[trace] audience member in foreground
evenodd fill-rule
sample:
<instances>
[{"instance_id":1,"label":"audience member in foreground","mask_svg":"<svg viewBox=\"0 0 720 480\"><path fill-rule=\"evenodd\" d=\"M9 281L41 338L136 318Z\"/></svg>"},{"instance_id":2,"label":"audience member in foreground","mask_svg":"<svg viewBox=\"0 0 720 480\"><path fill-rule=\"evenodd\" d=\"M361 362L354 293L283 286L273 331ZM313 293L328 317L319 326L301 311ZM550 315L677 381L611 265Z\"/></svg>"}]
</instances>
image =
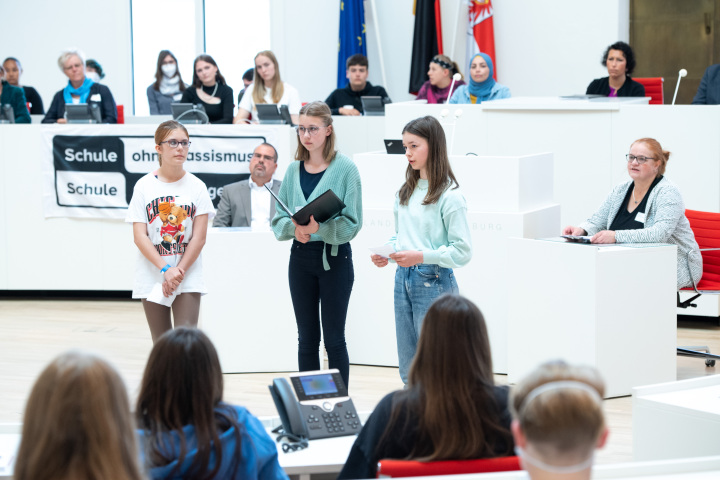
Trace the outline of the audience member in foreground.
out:
<instances>
[{"instance_id":1,"label":"audience member in foreground","mask_svg":"<svg viewBox=\"0 0 720 480\"><path fill-rule=\"evenodd\" d=\"M465 84L462 73L459 70L457 63L453 61L448 57L444 55L436 55L430 62L427 74L429 78L421 87L416 98L419 100L426 99L428 104L437 104L446 103L454 74L460 74L460 80L455 82L454 87L456 89L460 86Z\"/></svg>"},{"instance_id":2,"label":"audience member in foreground","mask_svg":"<svg viewBox=\"0 0 720 480\"><path fill-rule=\"evenodd\" d=\"M160 123L155 133L156 150L160 167L139 179L135 185L125 221L133 224L134 242L138 249L132 298L140 297L154 343L166 331L172 329L171 312L176 326L196 326L198 322L201 295L207 293L203 278L201 253L205 243L209 220L216 214L205 184L197 177L183 169L190 146L189 133L183 125L173 120Z\"/></svg>"},{"instance_id":3,"label":"audience member in foreground","mask_svg":"<svg viewBox=\"0 0 720 480\"><path fill-rule=\"evenodd\" d=\"M320 370L319 348L321 327L330 368L337 368L348 387L349 359L345 336L345 326L348 307L354 281L354 271L350 241L357 235L362 225L362 197L360 173L351 159L335 150L335 134L330 110L325 103L317 101L302 106L298 128L298 145L294 160L287 168L278 197L293 213L330 189L346 206L334 217L319 224L311 215L308 225L298 225L283 208L277 208L271 224L276 238L281 241L293 239L288 271L289 285L298 331L298 355L299 371Z\"/></svg>"},{"instance_id":4,"label":"audience member in foreground","mask_svg":"<svg viewBox=\"0 0 720 480\"><path fill-rule=\"evenodd\" d=\"M577 226L568 226L562 231L563 235L585 235L592 236L591 243L605 244L614 243L669 243L677 245L677 288L695 285L702 275L702 257L685 212L684 202L678 188L664 176L670 152L663 150L658 141L651 138L641 138L632 143L630 153L626 155L628 172L631 180L615 187L610 193L598 210L586 221Z\"/></svg>"},{"instance_id":5,"label":"audience member in foreground","mask_svg":"<svg viewBox=\"0 0 720 480\"><path fill-rule=\"evenodd\" d=\"M508 408L508 387L494 385L491 353L486 325L480 310L470 301L458 295L444 295L436 300L427 312L423 325L417 352L411 368L407 389L394 392L384 397L368 419L353 446L339 479L375 478L378 461L385 458L429 461L488 458L511 455L513 446Z\"/></svg>"},{"instance_id":6,"label":"audience member in foreground","mask_svg":"<svg viewBox=\"0 0 720 480\"><path fill-rule=\"evenodd\" d=\"M205 479L286 480L287 476L278 464L276 445L266 432L261 422L243 407L223 403L223 377L216 350L206 335L198 329L179 328L164 334L152 348L142 380L136 408L142 455L153 479L177 479L198 478Z\"/></svg>"},{"instance_id":7,"label":"audience member in foreground","mask_svg":"<svg viewBox=\"0 0 720 480\"><path fill-rule=\"evenodd\" d=\"M14 57L9 57L4 60L2 66L5 68L6 80L10 85L21 87L24 91L26 100L30 105L30 115L41 115L45 113L42 99L36 89L30 86L24 85L20 86L20 78L23 72L22 66L19 60Z\"/></svg>"},{"instance_id":8,"label":"audience member in foreground","mask_svg":"<svg viewBox=\"0 0 720 480\"><path fill-rule=\"evenodd\" d=\"M368 75L368 58L361 54L355 54L348 58L346 64L346 75L348 82L344 88L338 88L329 95L325 102L330 108L333 115L341 115L358 116L364 114L361 98L364 96L380 96L385 104L390 102L388 94L382 86L375 86L367 81Z\"/></svg>"},{"instance_id":9,"label":"audience member in foreground","mask_svg":"<svg viewBox=\"0 0 720 480\"><path fill-rule=\"evenodd\" d=\"M619 41L608 47L603 56L601 64L607 67L609 77L605 77L593 80L586 90L586 94L593 94L611 97L645 97L645 89L643 85L631 79L630 75L632 74L636 64L632 48L626 43Z\"/></svg>"},{"instance_id":10,"label":"audience member in foreground","mask_svg":"<svg viewBox=\"0 0 720 480\"><path fill-rule=\"evenodd\" d=\"M117 371L106 361L92 354L72 351L61 355L51 362L39 376L30 394L25 410L21 441L17 456L13 479L20 480L54 479L61 480L138 480L144 478L138 463L138 452L133 419L130 412L127 391Z\"/></svg>"},{"instance_id":11,"label":"audience member in foreground","mask_svg":"<svg viewBox=\"0 0 720 480\"><path fill-rule=\"evenodd\" d=\"M13 112L12 120L16 123L31 123L31 118L27 106L24 91L22 88L12 85L5 80L5 72L4 67L0 64L0 109L5 105L11 105Z\"/></svg>"},{"instance_id":12,"label":"audience member in foreground","mask_svg":"<svg viewBox=\"0 0 720 480\"><path fill-rule=\"evenodd\" d=\"M559 361L544 364L537 368L513 388L511 399L511 408L513 416L512 430L517 452L523 466L532 480L548 480L561 478L567 480L590 480L595 450L604 446L608 436L608 430L605 424L602 402L604 383L596 370L589 367L575 367Z\"/></svg>"},{"instance_id":13,"label":"audience member in foreground","mask_svg":"<svg viewBox=\"0 0 720 480\"><path fill-rule=\"evenodd\" d=\"M279 65L277 59L272 51L266 50L258 53L255 58L254 82L246 87L246 91L240 102L237 114L232 123L245 123L252 113L253 118L257 120L257 112L256 105L263 103L281 105L287 105L293 124L297 124L301 105L299 94L296 88L281 80Z\"/></svg>"},{"instance_id":14,"label":"audience member in foreground","mask_svg":"<svg viewBox=\"0 0 720 480\"><path fill-rule=\"evenodd\" d=\"M97 103L100 105L101 119L102 123L117 123L117 108L112 94L107 86L95 82L86 75L86 70L84 54L77 50L70 49L63 52L58 59L58 66L68 78L68 84L61 90L56 93L42 122L47 123L66 123L65 114L65 104L73 104Z\"/></svg>"},{"instance_id":15,"label":"audience member in foreground","mask_svg":"<svg viewBox=\"0 0 720 480\"><path fill-rule=\"evenodd\" d=\"M215 61L210 55L200 54L194 61L192 86L184 90L180 103L202 104L211 124L228 124L232 123L234 104L234 98L233 89L228 86Z\"/></svg>"},{"instance_id":16,"label":"audience member in foreground","mask_svg":"<svg viewBox=\"0 0 720 480\"><path fill-rule=\"evenodd\" d=\"M183 93L187 87L183 81L179 70L176 57L168 50L162 50L158 56L157 66L155 76L155 82L147 88L147 93L150 111L150 115L172 115L171 103L180 101Z\"/></svg>"},{"instance_id":17,"label":"audience member in foreground","mask_svg":"<svg viewBox=\"0 0 720 480\"><path fill-rule=\"evenodd\" d=\"M489 55L482 53L478 53L473 58L469 66L470 72L470 78L468 84L460 86L452 95L448 103L455 104L479 104L485 101L497 99L510 98L511 96L509 88L496 82L493 77L494 71L492 60Z\"/></svg>"}]
</instances>

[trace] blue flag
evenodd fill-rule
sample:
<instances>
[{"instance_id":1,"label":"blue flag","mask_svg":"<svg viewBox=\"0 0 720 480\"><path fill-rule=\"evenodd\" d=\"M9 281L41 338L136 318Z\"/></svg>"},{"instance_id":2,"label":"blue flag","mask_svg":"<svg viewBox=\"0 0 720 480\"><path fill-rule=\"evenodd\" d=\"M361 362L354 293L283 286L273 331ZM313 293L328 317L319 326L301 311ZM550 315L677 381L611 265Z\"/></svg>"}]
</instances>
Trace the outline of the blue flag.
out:
<instances>
[{"instance_id":1,"label":"blue flag","mask_svg":"<svg viewBox=\"0 0 720 480\"><path fill-rule=\"evenodd\" d=\"M339 43L337 84L337 88L344 88L348 81L346 77L346 62L349 57L355 54L360 53L367 56L366 44L365 25L365 20L363 0L340 0Z\"/></svg>"}]
</instances>

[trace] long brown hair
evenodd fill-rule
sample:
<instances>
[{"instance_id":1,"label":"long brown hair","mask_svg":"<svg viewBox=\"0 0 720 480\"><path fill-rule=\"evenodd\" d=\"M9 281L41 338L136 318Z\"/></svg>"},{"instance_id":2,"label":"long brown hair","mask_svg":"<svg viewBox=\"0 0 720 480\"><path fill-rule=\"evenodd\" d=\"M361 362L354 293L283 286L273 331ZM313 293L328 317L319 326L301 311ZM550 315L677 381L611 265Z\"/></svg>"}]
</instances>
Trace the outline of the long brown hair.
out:
<instances>
[{"instance_id":1,"label":"long brown hair","mask_svg":"<svg viewBox=\"0 0 720 480\"><path fill-rule=\"evenodd\" d=\"M159 91L160 85L164 75L161 68L163 64L164 59L168 56L172 57L176 64L177 69L176 74L179 79L179 89L181 92L185 90L186 86L182 78L179 67L177 59L171 51L167 50L161 50L158 56L156 72L155 76L156 80L153 86L154 90Z\"/></svg>"},{"instance_id":2,"label":"long brown hair","mask_svg":"<svg viewBox=\"0 0 720 480\"><path fill-rule=\"evenodd\" d=\"M209 63L218 68L215 78L216 82L222 85L226 85L226 81L222 74L221 74L218 66L214 59L209 55L205 54L201 54L195 58L193 65L193 81L192 86L195 88L202 88L202 83L197 75L196 66L199 61L203 61Z\"/></svg>"},{"instance_id":3,"label":"long brown hair","mask_svg":"<svg viewBox=\"0 0 720 480\"><path fill-rule=\"evenodd\" d=\"M605 427L605 422L601 399L604 395L604 383L597 370L591 367L572 366L562 361L554 361L542 364L520 381L514 388L511 395L511 410L527 440L541 456L543 461L551 462L560 459L584 460L589 457ZM537 395L531 395L534 390L543 385L562 381L569 381L583 383L598 393L577 388L554 388Z\"/></svg>"},{"instance_id":4,"label":"long brown hair","mask_svg":"<svg viewBox=\"0 0 720 480\"><path fill-rule=\"evenodd\" d=\"M150 468L169 464L177 459L177 465L168 478L179 473L188 452L187 441L183 430L184 426L193 425L199 452L189 469L183 474L185 478L196 478L213 479L222 465L223 450L219 437L220 433L235 427L236 447L233 457L235 471L241 459L240 430L234 410L230 406L221 403L223 392L223 379L217 352L208 337L200 329L180 327L167 332L161 336L151 351L142 380L136 407L137 422L146 433L145 458ZM171 432L180 438L180 449L177 458L166 456L172 450L169 437ZM214 455L214 467L210 469L210 457Z\"/></svg>"},{"instance_id":5,"label":"long brown hair","mask_svg":"<svg viewBox=\"0 0 720 480\"><path fill-rule=\"evenodd\" d=\"M458 188L459 185L453 173L449 160L444 130L437 119L432 116L425 116L411 121L404 127L402 133L409 133L425 139L428 143L427 171L428 175L428 192L423 201L423 205L433 204L437 202L442 194L449 188ZM406 180L399 192L400 205L407 205L409 200L417 185L420 178L420 172L408 165L406 172Z\"/></svg>"},{"instance_id":6,"label":"long brown hair","mask_svg":"<svg viewBox=\"0 0 720 480\"><path fill-rule=\"evenodd\" d=\"M385 444L394 440L389 437L396 427L403 426L417 430L417 439L407 459L424 461L494 457L500 444L509 450L513 444L510 431L501 424L502 410L495 400L491 353L486 325L482 313L472 301L458 295L443 295L433 303L424 318L416 355L410 368L408 388L396 394L390 419L376 451L380 454ZM416 425L409 425L411 419L418 419Z\"/></svg>"},{"instance_id":7,"label":"long brown hair","mask_svg":"<svg viewBox=\"0 0 720 480\"><path fill-rule=\"evenodd\" d=\"M276 57L273 52L269 50L258 52L254 58L255 61L258 56L264 56L270 59L273 64L274 64L275 74L271 81L272 97L273 103L278 104L284 93L284 86L280 74L279 65ZM253 100L255 104L266 103L264 98L266 91L264 81L257 72L257 65L255 63L253 87Z\"/></svg>"},{"instance_id":8,"label":"long brown hair","mask_svg":"<svg viewBox=\"0 0 720 480\"><path fill-rule=\"evenodd\" d=\"M77 351L72 351L56 357L42 372L35 383L26 406L21 440L13 477L18 480L53 479L87 479L134 480L144 478L138 463L138 454L134 421L130 413L128 395L124 384L116 370L106 361L94 355Z\"/></svg>"},{"instance_id":9,"label":"long brown hair","mask_svg":"<svg viewBox=\"0 0 720 480\"><path fill-rule=\"evenodd\" d=\"M334 159L336 154L335 145L335 132L333 126L333 121L330 108L323 101L315 101L306 104L300 108L299 116L316 117L320 119L325 127L330 127L331 133L326 137L323 152L323 157L325 161L329 163ZM310 159L310 153L302 143L299 138L294 160L305 161Z\"/></svg>"},{"instance_id":10,"label":"long brown hair","mask_svg":"<svg viewBox=\"0 0 720 480\"><path fill-rule=\"evenodd\" d=\"M161 123L156 130L154 137L156 145L160 145L170 134L173 130L179 129L183 130L189 140L189 134L186 128L180 123L174 120L168 120ZM158 152L158 157L159 165L162 166L162 159L160 154Z\"/></svg>"}]
</instances>

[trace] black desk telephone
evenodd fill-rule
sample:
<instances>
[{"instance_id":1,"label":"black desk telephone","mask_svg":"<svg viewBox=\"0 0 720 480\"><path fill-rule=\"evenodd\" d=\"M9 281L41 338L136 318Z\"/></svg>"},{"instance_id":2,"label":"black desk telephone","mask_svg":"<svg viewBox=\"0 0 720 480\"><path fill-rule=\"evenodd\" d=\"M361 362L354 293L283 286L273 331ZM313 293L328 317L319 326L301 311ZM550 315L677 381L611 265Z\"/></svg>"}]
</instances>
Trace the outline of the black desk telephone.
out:
<instances>
[{"instance_id":1,"label":"black desk telephone","mask_svg":"<svg viewBox=\"0 0 720 480\"><path fill-rule=\"evenodd\" d=\"M352 401L348 395L347 389L337 369L322 371L302 372L289 375L290 383L284 378L275 378L269 388L280 417L285 433L310 439L315 439L357 434L362 426Z\"/></svg>"}]
</instances>

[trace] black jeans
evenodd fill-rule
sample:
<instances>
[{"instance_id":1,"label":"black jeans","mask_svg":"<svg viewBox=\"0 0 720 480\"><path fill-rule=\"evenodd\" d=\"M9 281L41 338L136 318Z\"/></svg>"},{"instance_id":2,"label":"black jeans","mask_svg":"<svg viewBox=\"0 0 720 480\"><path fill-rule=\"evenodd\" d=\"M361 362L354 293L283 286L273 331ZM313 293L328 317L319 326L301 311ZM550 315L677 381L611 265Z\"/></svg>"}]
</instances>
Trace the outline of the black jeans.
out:
<instances>
[{"instance_id":1,"label":"black jeans","mask_svg":"<svg viewBox=\"0 0 720 480\"><path fill-rule=\"evenodd\" d=\"M289 284L298 330L298 355L299 371L320 370L319 350L321 325L330 368L337 368L347 387L349 374L349 360L345 338L345 327L348 305L354 281L354 273L351 248L349 242L339 246L337 256L331 256L331 245L326 245L322 242L310 242L303 244L294 240L292 246L289 265ZM324 271L322 258L324 245L330 270Z\"/></svg>"}]
</instances>

